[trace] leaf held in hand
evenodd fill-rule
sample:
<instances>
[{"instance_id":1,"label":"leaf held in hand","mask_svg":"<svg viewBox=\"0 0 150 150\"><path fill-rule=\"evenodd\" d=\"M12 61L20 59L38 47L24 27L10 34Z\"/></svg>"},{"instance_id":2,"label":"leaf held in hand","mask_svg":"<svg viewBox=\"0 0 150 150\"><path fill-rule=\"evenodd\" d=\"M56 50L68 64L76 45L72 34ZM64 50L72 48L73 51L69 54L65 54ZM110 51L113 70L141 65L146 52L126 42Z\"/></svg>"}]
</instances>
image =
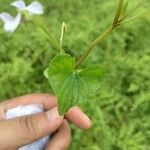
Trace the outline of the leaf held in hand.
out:
<instances>
[{"instance_id":1,"label":"leaf held in hand","mask_svg":"<svg viewBox=\"0 0 150 150\"><path fill-rule=\"evenodd\" d=\"M64 54L62 55L58 55L52 59L52 60L49 65L44 74L49 80L52 88L58 99L58 109L60 114L63 115L67 112L69 108L75 105L80 100L84 100L86 96L93 93L99 89L101 80L104 76L105 74L105 70L103 69L98 65L91 66L85 69L81 70L76 70L75 67L75 59L69 55L68 54Z\"/></svg>"}]
</instances>

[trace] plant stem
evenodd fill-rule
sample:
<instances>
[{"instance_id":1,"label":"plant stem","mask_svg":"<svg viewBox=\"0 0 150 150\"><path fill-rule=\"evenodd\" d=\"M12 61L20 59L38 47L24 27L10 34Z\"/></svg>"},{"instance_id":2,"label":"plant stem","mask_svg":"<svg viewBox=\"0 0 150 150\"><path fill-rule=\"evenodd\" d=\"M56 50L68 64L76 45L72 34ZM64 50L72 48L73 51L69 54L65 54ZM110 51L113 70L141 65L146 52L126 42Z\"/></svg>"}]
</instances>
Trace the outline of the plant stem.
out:
<instances>
[{"instance_id":1,"label":"plant stem","mask_svg":"<svg viewBox=\"0 0 150 150\"><path fill-rule=\"evenodd\" d=\"M125 19L130 15L132 14L145 3L148 1L146 0L142 0L140 1L139 1L137 5L129 11L126 13L126 15L121 18L120 18L118 22L121 22L122 20L126 21L123 19ZM122 23L123 23L123 22L122 21Z\"/></svg>"},{"instance_id":2,"label":"plant stem","mask_svg":"<svg viewBox=\"0 0 150 150\"><path fill-rule=\"evenodd\" d=\"M52 45L52 46L58 50L60 49L60 48L57 43L58 43L56 39L54 38L53 37L46 27L42 25L41 27L40 25L40 27L45 34L46 34L48 39Z\"/></svg>"},{"instance_id":3,"label":"plant stem","mask_svg":"<svg viewBox=\"0 0 150 150\"><path fill-rule=\"evenodd\" d=\"M113 29L114 29L121 24L118 24L119 19L121 14L121 12L123 5L124 0L119 0L119 2L116 12L112 25L108 28L92 42L90 46L87 48L83 54L79 59L76 64L76 68L80 66L81 64L88 56L97 45L103 41L106 37L112 33Z\"/></svg>"},{"instance_id":4,"label":"plant stem","mask_svg":"<svg viewBox=\"0 0 150 150\"><path fill-rule=\"evenodd\" d=\"M142 16L144 14L138 14L140 15L133 16L123 20L121 23L122 24L136 19ZM146 13L145 12L145 14L146 14ZM120 23L119 22L119 24L120 24Z\"/></svg>"},{"instance_id":5,"label":"plant stem","mask_svg":"<svg viewBox=\"0 0 150 150\"><path fill-rule=\"evenodd\" d=\"M64 21L62 24L61 32L60 41L60 53L63 54L64 53L63 46L63 40L64 32L66 32L66 25Z\"/></svg>"},{"instance_id":6,"label":"plant stem","mask_svg":"<svg viewBox=\"0 0 150 150\"><path fill-rule=\"evenodd\" d=\"M80 66L81 64L87 57L91 52L93 49L94 48L98 45L96 44L98 44L104 40L108 35L112 33L113 29L113 26L110 26L107 30L100 35L97 39L93 41L91 45L87 48L83 54L77 62L76 64L76 68Z\"/></svg>"},{"instance_id":7,"label":"plant stem","mask_svg":"<svg viewBox=\"0 0 150 150\"><path fill-rule=\"evenodd\" d=\"M44 22L46 22L44 18L38 18L36 21L35 19L36 23L35 21L34 25L39 27L45 34L47 38L51 44L55 49L60 50L59 43L59 41L55 38L54 37L50 32L48 28L47 27L46 23Z\"/></svg>"},{"instance_id":8,"label":"plant stem","mask_svg":"<svg viewBox=\"0 0 150 150\"><path fill-rule=\"evenodd\" d=\"M120 17L123 5L124 1L125 0L119 0L119 2L116 12L113 22L113 26L115 26L117 24Z\"/></svg>"}]
</instances>

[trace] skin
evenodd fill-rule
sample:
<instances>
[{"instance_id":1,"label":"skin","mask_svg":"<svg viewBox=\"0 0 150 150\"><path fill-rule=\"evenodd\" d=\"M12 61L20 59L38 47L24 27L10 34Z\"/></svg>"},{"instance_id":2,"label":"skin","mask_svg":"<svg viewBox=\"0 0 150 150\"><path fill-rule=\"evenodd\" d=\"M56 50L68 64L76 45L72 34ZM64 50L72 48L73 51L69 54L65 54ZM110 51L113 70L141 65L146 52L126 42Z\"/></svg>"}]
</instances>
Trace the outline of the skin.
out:
<instances>
[{"instance_id":1,"label":"skin","mask_svg":"<svg viewBox=\"0 0 150 150\"><path fill-rule=\"evenodd\" d=\"M80 108L76 106L72 108L67 112L65 116L61 116L58 114L57 107L57 101L55 97L51 95L47 94L32 94L28 95L22 96L15 98L0 103L0 150L15 150L22 146L32 142L36 140L40 139L46 135L51 134L49 133L55 132L55 133L49 142L45 149L46 150L67 150L71 141L71 133L69 125L69 122L73 123L73 124L79 128L83 129L87 129L91 127L91 122L89 118L82 112ZM28 105L30 104L43 104L44 108L45 111L41 113L22 117L18 117L13 119L5 120L5 112L9 109L15 107L19 105Z\"/></svg>"}]
</instances>

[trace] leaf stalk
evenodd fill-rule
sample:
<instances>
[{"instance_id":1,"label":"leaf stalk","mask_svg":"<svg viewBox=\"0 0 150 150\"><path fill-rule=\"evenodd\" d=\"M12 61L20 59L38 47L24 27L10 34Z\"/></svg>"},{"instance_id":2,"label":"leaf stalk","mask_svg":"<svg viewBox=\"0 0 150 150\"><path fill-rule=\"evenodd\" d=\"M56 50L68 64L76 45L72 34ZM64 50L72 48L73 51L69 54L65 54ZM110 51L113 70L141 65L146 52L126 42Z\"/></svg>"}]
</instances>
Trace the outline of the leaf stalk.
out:
<instances>
[{"instance_id":1,"label":"leaf stalk","mask_svg":"<svg viewBox=\"0 0 150 150\"><path fill-rule=\"evenodd\" d=\"M65 22L64 23L63 21L61 30L60 43L60 52L61 54L65 53L63 49L63 40L64 34L66 31L66 27L67 29Z\"/></svg>"}]
</instances>

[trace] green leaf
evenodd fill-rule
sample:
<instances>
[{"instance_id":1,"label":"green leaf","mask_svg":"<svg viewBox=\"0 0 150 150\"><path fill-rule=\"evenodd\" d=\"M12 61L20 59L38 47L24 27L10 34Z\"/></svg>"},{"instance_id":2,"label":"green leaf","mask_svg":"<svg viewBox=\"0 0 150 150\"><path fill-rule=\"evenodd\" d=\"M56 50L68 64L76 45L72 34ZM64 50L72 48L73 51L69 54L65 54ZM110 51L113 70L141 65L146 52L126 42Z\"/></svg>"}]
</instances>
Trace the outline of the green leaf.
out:
<instances>
[{"instance_id":1,"label":"green leaf","mask_svg":"<svg viewBox=\"0 0 150 150\"><path fill-rule=\"evenodd\" d=\"M91 94L98 90L100 87L100 83L105 74L105 70L100 67L99 65L91 66L85 69L81 70L75 70L75 59L71 57L71 56L67 54L62 54L64 55L57 55L57 56L53 58L45 72L45 76L49 79L52 89L53 87L54 92L58 98L58 109L60 114L63 115L67 112L69 108L75 105L76 105L79 100L83 100L85 99L87 95Z\"/></svg>"},{"instance_id":2,"label":"green leaf","mask_svg":"<svg viewBox=\"0 0 150 150\"><path fill-rule=\"evenodd\" d=\"M124 5L122 11L122 15L124 16L127 11L128 7L128 3L129 5L128 1L129 0L127 0Z\"/></svg>"}]
</instances>

